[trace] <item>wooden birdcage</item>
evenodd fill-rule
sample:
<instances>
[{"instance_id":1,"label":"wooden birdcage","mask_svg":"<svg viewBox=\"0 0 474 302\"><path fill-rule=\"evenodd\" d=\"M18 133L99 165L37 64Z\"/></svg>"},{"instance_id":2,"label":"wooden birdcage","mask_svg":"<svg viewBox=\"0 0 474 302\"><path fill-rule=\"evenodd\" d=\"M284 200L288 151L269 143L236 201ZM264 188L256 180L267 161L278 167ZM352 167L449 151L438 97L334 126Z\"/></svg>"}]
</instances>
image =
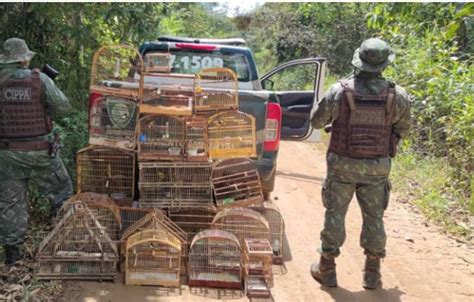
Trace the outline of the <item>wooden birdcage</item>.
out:
<instances>
[{"instance_id":1,"label":"wooden birdcage","mask_svg":"<svg viewBox=\"0 0 474 302\"><path fill-rule=\"evenodd\" d=\"M200 207L208 207L213 205L212 188L210 179L212 167L212 164L207 162L146 162L139 164L140 172L140 180L139 184L140 194L140 207L169 208Z\"/></svg>"},{"instance_id":2,"label":"wooden birdcage","mask_svg":"<svg viewBox=\"0 0 474 302\"><path fill-rule=\"evenodd\" d=\"M144 60L144 65L145 65L144 69L145 73L169 73L171 69L170 63L171 59L171 54L168 52L162 53L164 52L150 52L145 55Z\"/></svg>"},{"instance_id":3,"label":"wooden birdcage","mask_svg":"<svg viewBox=\"0 0 474 302\"><path fill-rule=\"evenodd\" d=\"M37 278L42 279L77 279L100 280L114 280L116 273L116 266L118 258L117 248L103 227L83 202L72 206L40 244L37 256L38 266Z\"/></svg>"},{"instance_id":4,"label":"wooden birdcage","mask_svg":"<svg viewBox=\"0 0 474 302\"><path fill-rule=\"evenodd\" d=\"M181 243L178 238L162 229L150 229L135 233L128 238L126 242L125 261L125 285L157 285L179 287L180 283L181 257Z\"/></svg>"},{"instance_id":5,"label":"wooden birdcage","mask_svg":"<svg viewBox=\"0 0 474 302\"><path fill-rule=\"evenodd\" d=\"M244 158L234 158L220 161L214 166L211 178L215 197L218 208L232 207L239 206L244 206L263 202L264 200L259 174L257 168L251 160Z\"/></svg>"},{"instance_id":6,"label":"wooden birdcage","mask_svg":"<svg viewBox=\"0 0 474 302\"><path fill-rule=\"evenodd\" d=\"M135 147L136 126L138 113L138 102L131 99L127 99L122 97L110 96L104 96L93 100L90 105L89 114L89 144L94 145L116 147L134 151Z\"/></svg>"},{"instance_id":7,"label":"wooden birdcage","mask_svg":"<svg viewBox=\"0 0 474 302\"><path fill-rule=\"evenodd\" d=\"M154 161L165 160L174 160L179 161L184 159L185 153L185 120L182 118L172 116L160 115L149 115L140 119L138 127L138 159L141 161L146 161L150 160Z\"/></svg>"},{"instance_id":8,"label":"wooden birdcage","mask_svg":"<svg viewBox=\"0 0 474 302\"><path fill-rule=\"evenodd\" d=\"M265 217L269 224L271 240L270 241L273 251L273 264L283 264L284 248L283 242L284 240L285 225L284 220L277 206L273 203L265 201L263 204L250 206L250 208L260 213Z\"/></svg>"},{"instance_id":9,"label":"wooden birdcage","mask_svg":"<svg viewBox=\"0 0 474 302\"><path fill-rule=\"evenodd\" d=\"M180 248L181 253L180 256L182 258L186 255L187 251L187 247L186 240L187 242L186 234L183 230L172 221L162 212L158 210L153 209L139 220L123 232L121 240L122 242L122 251L125 255L126 251L126 243L129 238L133 235L140 232L148 230L162 230L170 234L175 238L178 239L181 245ZM180 269L183 274L186 272L185 262L180 262Z\"/></svg>"},{"instance_id":10,"label":"wooden birdcage","mask_svg":"<svg viewBox=\"0 0 474 302\"><path fill-rule=\"evenodd\" d=\"M79 193L84 192L91 192L107 194L116 202L120 204L133 200L135 187L135 157L134 153L119 149L106 147L99 147L91 146L79 150L77 154L77 190Z\"/></svg>"},{"instance_id":11,"label":"wooden birdcage","mask_svg":"<svg viewBox=\"0 0 474 302\"><path fill-rule=\"evenodd\" d=\"M141 219L152 211L154 210L152 209L135 208L131 207L119 207L120 214L122 225L120 237L123 237L123 234L131 227Z\"/></svg>"},{"instance_id":12,"label":"wooden birdcage","mask_svg":"<svg viewBox=\"0 0 474 302\"><path fill-rule=\"evenodd\" d=\"M218 229L227 231L233 233L239 240L242 245L245 239L265 239L270 240L269 225L265 218L259 213L253 210L246 208L227 208L218 212L214 218L212 224L212 229Z\"/></svg>"},{"instance_id":13,"label":"wooden birdcage","mask_svg":"<svg viewBox=\"0 0 474 302\"><path fill-rule=\"evenodd\" d=\"M66 201L58 212L56 219L58 221L73 207L79 204L82 204L86 206L98 221L105 229L110 238L114 241L120 239L121 225L121 217L119 208L115 203L108 195L89 192L76 194Z\"/></svg>"},{"instance_id":14,"label":"wooden birdcage","mask_svg":"<svg viewBox=\"0 0 474 302\"><path fill-rule=\"evenodd\" d=\"M143 80L142 76L143 60L137 49L130 46L129 45L110 45L99 48L94 55L92 67L90 87L91 93L95 93L106 96L113 96L136 100L142 99L143 91Z\"/></svg>"},{"instance_id":15,"label":"wooden birdcage","mask_svg":"<svg viewBox=\"0 0 474 302\"><path fill-rule=\"evenodd\" d=\"M211 287L240 289L242 285L242 255L240 242L236 236L228 232L220 230L206 230L199 233L194 237L190 247L189 258L189 266L188 285L192 286Z\"/></svg>"},{"instance_id":16,"label":"wooden birdcage","mask_svg":"<svg viewBox=\"0 0 474 302\"><path fill-rule=\"evenodd\" d=\"M209 143L208 136L207 119L202 116L194 116L186 118L186 161L209 161Z\"/></svg>"},{"instance_id":17,"label":"wooden birdcage","mask_svg":"<svg viewBox=\"0 0 474 302\"><path fill-rule=\"evenodd\" d=\"M197 74L198 83L196 89L196 93L195 112L203 112L239 109L238 96L238 80L236 74L231 69L225 68L207 68L202 70Z\"/></svg>"},{"instance_id":18,"label":"wooden birdcage","mask_svg":"<svg viewBox=\"0 0 474 302\"><path fill-rule=\"evenodd\" d=\"M245 291L249 298L268 298L271 296L270 289L273 285L272 260L273 251L270 242L266 239L244 239L243 254L244 279Z\"/></svg>"},{"instance_id":19,"label":"wooden birdcage","mask_svg":"<svg viewBox=\"0 0 474 302\"><path fill-rule=\"evenodd\" d=\"M209 150L209 156L213 159L221 159L243 157L247 158L252 157L256 157L256 132L255 119L252 115L237 111L226 111L217 113L209 117L208 122Z\"/></svg>"},{"instance_id":20,"label":"wooden birdcage","mask_svg":"<svg viewBox=\"0 0 474 302\"><path fill-rule=\"evenodd\" d=\"M140 105L140 114L163 114L189 116L193 115L193 109L195 97L195 75L179 74L168 74L146 73L144 76L145 82L143 99Z\"/></svg>"}]
</instances>

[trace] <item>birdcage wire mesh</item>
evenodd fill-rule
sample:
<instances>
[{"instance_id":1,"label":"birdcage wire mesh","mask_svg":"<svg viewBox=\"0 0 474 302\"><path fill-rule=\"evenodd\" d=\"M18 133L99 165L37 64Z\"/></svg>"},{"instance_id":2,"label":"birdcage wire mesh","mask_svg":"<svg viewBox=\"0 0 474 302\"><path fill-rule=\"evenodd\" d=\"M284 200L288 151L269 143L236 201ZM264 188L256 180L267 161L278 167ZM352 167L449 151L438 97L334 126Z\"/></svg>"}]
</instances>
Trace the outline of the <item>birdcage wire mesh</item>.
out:
<instances>
[{"instance_id":1,"label":"birdcage wire mesh","mask_svg":"<svg viewBox=\"0 0 474 302\"><path fill-rule=\"evenodd\" d=\"M184 160L185 136L185 123L184 119L175 116L155 115L149 115L140 119L138 127L138 159L141 161L151 160L155 161L164 160Z\"/></svg>"},{"instance_id":2,"label":"birdcage wire mesh","mask_svg":"<svg viewBox=\"0 0 474 302\"><path fill-rule=\"evenodd\" d=\"M144 69L145 73L169 73L171 68L170 64L171 58L171 54L168 52L150 52L145 55L144 60Z\"/></svg>"},{"instance_id":3,"label":"birdcage wire mesh","mask_svg":"<svg viewBox=\"0 0 474 302\"><path fill-rule=\"evenodd\" d=\"M143 60L137 49L127 45L119 44L121 45L109 45L99 48L94 55L91 73L91 78L90 87L91 93L97 93L102 95L123 97L137 100L141 99L143 92L143 78L141 77L143 65Z\"/></svg>"},{"instance_id":4,"label":"birdcage wire mesh","mask_svg":"<svg viewBox=\"0 0 474 302\"><path fill-rule=\"evenodd\" d=\"M242 259L241 246L237 237L231 233L220 230L205 230L196 234L191 243L189 254L189 265L188 286L212 287L225 288L233 288L240 289L242 282Z\"/></svg>"},{"instance_id":5,"label":"birdcage wire mesh","mask_svg":"<svg viewBox=\"0 0 474 302\"><path fill-rule=\"evenodd\" d=\"M84 192L91 192L107 194L118 203L125 203L128 201L133 200L135 187L135 153L115 148L90 146L79 150L77 154L77 189L79 193Z\"/></svg>"},{"instance_id":6,"label":"birdcage wire mesh","mask_svg":"<svg viewBox=\"0 0 474 302\"><path fill-rule=\"evenodd\" d=\"M130 285L158 285L180 287L181 251L182 242L172 234L163 229L148 229L136 233L130 236L126 241L125 268L125 284Z\"/></svg>"},{"instance_id":7,"label":"birdcage wire mesh","mask_svg":"<svg viewBox=\"0 0 474 302\"><path fill-rule=\"evenodd\" d=\"M262 204L256 205L252 205L250 208L260 213L265 217L269 224L271 237L270 242L272 246L273 252L273 264L283 264L284 248L284 239L285 225L284 220L279 209L276 204L266 201Z\"/></svg>"},{"instance_id":8,"label":"birdcage wire mesh","mask_svg":"<svg viewBox=\"0 0 474 302\"><path fill-rule=\"evenodd\" d=\"M264 201L261 183L258 171L255 165L251 160L244 158L235 158L231 159L227 159L217 162L213 168L211 177L215 199L218 208L246 206L247 205L260 203Z\"/></svg>"},{"instance_id":9,"label":"birdcage wire mesh","mask_svg":"<svg viewBox=\"0 0 474 302\"><path fill-rule=\"evenodd\" d=\"M140 172L140 182L139 182L140 196L139 207L154 207L163 209L168 208L199 207L213 206L212 188L210 178L212 168L212 164L207 162L145 162L139 164Z\"/></svg>"},{"instance_id":10,"label":"birdcage wire mesh","mask_svg":"<svg viewBox=\"0 0 474 302\"><path fill-rule=\"evenodd\" d=\"M120 239L121 225L121 217L119 208L115 203L108 195L89 192L79 193L73 196L65 202L58 212L55 219L56 222L60 221L69 210L76 205L83 204L87 206L90 211L101 225L104 227L111 240L115 241Z\"/></svg>"},{"instance_id":11,"label":"birdcage wire mesh","mask_svg":"<svg viewBox=\"0 0 474 302\"><path fill-rule=\"evenodd\" d=\"M249 276L260 276L264 278L266 284L269 288L273 287L272 260L273 251L270 242L266 239L244 239L243 252L244 282L246 282Z\"/></svg>"},{"instance_id":12,"label":"birdcage wire mesh","mask_svg":"<svg viewBox=\"0 0 474 302\"><path fill-rule=\"evenodd\" d=\"M236 74L231 69L225 68L204 68L197 75L196 99L195 106L195 112L202 112L226 110L238 109L239 105L238 100L238 80Z\"/></svg>"},{"instance_id":13,"label":"birdcage wire mesh","mask_svg":"<svg viewBox=\"0 0 474 302\"><path fill-rule=\"evenodd\" d=\"M122 237L125 232L133 225L141 219L146 215L152 211L152 209L147 209L128 207L119 207L120 214L122 225L121 232L120 236Z\"/></svg>"},{"instance_id":14,"label":"birdcage wire mesh","mask_svg":"<svg viewBox=\"0 0 474 302\"><path fill-rule=\"evenodd\" d=\"M241 157L247 158L256 157L256 133L255 118L249 114L237 111L225 111L211 115L208 119L209 154L212 159L221 159Z\"/></svg>"},{"instance_id":15,"label":"birdcage wire mesh","mask_svg":"<svg viewBox=\"0 0 474 302\"><path fill-rule=\"evenodd\" d=\"M116 245L107 234L104 226L102 226L84 203L80 203L71 207L48 235L44 238L39 247L37 255L38 269L36 276L39 279L78 279L101 280L114 280L116 273L116 266L118 258L118 253Z\"/></svg>"},{"instance_id":16,"label":"birdcage wire mesh","mask_svg":"<svg viewBox=\"0 0 474 302\"><path fill-rule=\"evenodd\" d=\"M195 97L195 75L181 74L169 74L145 73L144 78L145 83L144 88L144 94L143 99L140 105L140 113L145 114L159 114L180 115L189 116L193 114L193 109Z\"/></svg>"},{"instance_id":17,"label":"birdcage wire mesh","mask_svg":"<svg viewBox=\"0 0 474 302\"><path fill-rule=\"evenodd\" d=\"M217 213L212 222L212 229L219 229L233 233L243 245L245 239L270 239L269 225L265 218L259 213L253 210L246 208L225 208Z\"/></svg>"},{"instance_id":18,"label":"birdcage wire mesh","mask_svg":"<svg viewBox=\"0 0 474 302\"><path fill-rule=\"evenodd\" d=\"M115 147L130 150L134 150L135 147L136 127L138 111L138 104L135 100L112 96L105 96L93 100L90 105L89 114L89 144L94 145Z\"/></svg>"},{"instance_id":19,"label":"birdcage wire mesh","mask_svg":"<svg viewBox=\"0 0 474 302\"><path fill-rule=\"evenodd\" d=\"M208 161L209 157L209 147L207 121L206 117L200 116L194 116L186 118L186 161Z\"/></svg>"}]
</instances>

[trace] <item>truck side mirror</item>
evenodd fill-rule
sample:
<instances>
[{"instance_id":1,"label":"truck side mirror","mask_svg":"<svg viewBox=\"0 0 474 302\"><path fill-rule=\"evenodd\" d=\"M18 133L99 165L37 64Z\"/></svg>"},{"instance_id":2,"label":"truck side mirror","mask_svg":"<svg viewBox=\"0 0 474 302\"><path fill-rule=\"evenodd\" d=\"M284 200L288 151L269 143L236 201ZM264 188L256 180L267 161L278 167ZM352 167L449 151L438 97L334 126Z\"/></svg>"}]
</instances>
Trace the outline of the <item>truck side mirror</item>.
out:
<instances>
[{"instance_id":1,"label":"truck side mirror","mask_svg":"<svg viewBox=\"0 0 474 302\"><path fill-rule=\"evenodd\" d=\"M273 81L269 79L266 79L262 81L262 88L266 90L274 90L274 83Z\"/></svg>"}]
</instances>

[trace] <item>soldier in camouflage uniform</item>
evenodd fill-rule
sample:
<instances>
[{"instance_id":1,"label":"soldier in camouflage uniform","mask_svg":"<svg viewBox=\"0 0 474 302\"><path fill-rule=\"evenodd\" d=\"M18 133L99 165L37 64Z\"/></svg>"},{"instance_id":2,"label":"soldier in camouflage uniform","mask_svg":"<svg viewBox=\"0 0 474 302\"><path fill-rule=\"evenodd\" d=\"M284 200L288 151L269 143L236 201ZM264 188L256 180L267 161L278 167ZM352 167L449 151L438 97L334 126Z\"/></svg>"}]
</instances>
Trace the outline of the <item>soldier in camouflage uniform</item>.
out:
<instances>
[{"instance_id":1,"label":"soldier in camouflage uniform","mask_svg":"<svg viewBox=\"0 0 474 302\"><path fill-rule=\"evenodd\" d=\"M28 201L27 192L30 181L37 185L39 192L50 200L53 211L62 205L63 201L72 195L72 184L69 176L59 156L51 151L51 116L58 117L69 112L71 108L69 101L48 76L37 70L28 70L29 62L35 53L29 50L24 40L16 38L10 38L4 44L4 50L0 57L0 243L5 249L5 264L12 264L21 259L21 248L26 235L28 216Z\"/></svg>"},{"instance_id":2,"label":"soldier in camouflage uniform","mask_svg":"<svg viewBox=\"0 0 474 302\"><path fill-rule=\"evenodd\" d=\"M335 260L345 239L345 218L350 201L355 193L362 211L363 221L360 243L366 254L363 287L367 289L375 289L381 284L380 259L385 257L386 234L384 230L383 215L389 200L390 185L388 177L391 165L391 157L395 156L396 146L399 140L407 135L410 127L410 103L407 93L403 88L388 81L382 77L382 71L394 60L394 54L386 42L379 39L372 38L364 41L354 54L352 63L355 68L354 75L331 86L314 113L311 121L314 128L325 128L331 130L331 138L327 156L327 176L323 185L322 194L323 203L326 209L324 227L320 235L322 244L319 250L321 257L319 263L314 263L311 267L311 274L322 286L337 287Z\"/></svg>"}]
</instances>

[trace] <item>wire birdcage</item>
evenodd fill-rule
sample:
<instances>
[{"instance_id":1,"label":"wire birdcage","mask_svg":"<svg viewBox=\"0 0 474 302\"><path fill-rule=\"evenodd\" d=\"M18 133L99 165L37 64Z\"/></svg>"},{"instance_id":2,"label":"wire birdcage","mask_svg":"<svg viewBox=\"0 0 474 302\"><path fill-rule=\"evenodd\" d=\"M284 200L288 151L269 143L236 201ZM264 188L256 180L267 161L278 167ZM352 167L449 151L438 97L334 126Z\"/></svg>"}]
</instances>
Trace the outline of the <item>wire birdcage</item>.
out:
<instances>
[{"instance_id":1,"label":"wire birdcage","mask_svg":"<svg viewBox=\"0 0 474 302\"><path fill-rule=\"evenodd\" d=\"M218 208L222 208L236 206L244 206L252 204L260 203L264 200L261 183L258 171L255 165L251 160L244 158L235 158L219 161L213 168L211 178L215 197Z\"/></svg>"},{"instance_id":2,"label":"wire birdcage","mask_svg":"<svg viewBox=\"0 0 474 302\"><path fill-rule=\"evenodd\" d=\"M97 93L106 96L114 96L128 98L135 100L141 99L143 92L143 80L142 76L143 60L137 49L127 45L119 44L121 45L110 45L99 48L94 55L92 67L90 87L91 93Z\"/></svg>"},{"instance_id":3,"label":"wire birdcage","mask_svg":"<svg viewBox=\"0 0 474 302\"><path fill-rule=\"evenodd\" d=\"M238 100L238 80L236 74L231 69L225 68L207 68L201 70L197 75L198 83L196 87L196 93L195 112L205 112L238 109L239 105Z\"/></svg>"},{"instance_id":4,"label":"wire birdcage","mask_svg":"<svg viewBox=\"0 0 474 302\"><path fill-rule=\"evenodd\" d=\"M140 119L138 127L138 159L141 161L154 160L184 160L185 138L185 122L183 118L163 115L149 115Z\"/></svg>"},{"instance_id":5,"label":"wire birdcage","mask_svg":"<svg viewBox=\"0 0 474 302\"><path fill-rule=\"evenodd\" d=\"M145 114L163 114L189 116L193 114L193 109L195 97L195 75L181 74L170 74L144 73L144 79L145 83L144 88L144 94L143 99L140 105L140 113Z\"/></svg>"},{"instance_id":6,"label":"wire birdcage","mask_svg":"<svg viewBox=\"0 0 474 302\"><path fill-rule=\"evenodd\" d=\"M243 254L244 279L245 291L249 298L254 297L261 297L265 296L270 297L271 295L269 288L273 287L272 258L273 253L271 243L266 239L244 239ZM263 281L263 284L256 286L258 281Z\"/></svg>"},{"instance_id":7,"label":"wire birdcage","mask_svg":"<svg viewBox=\"0 0 474 302\"><path fill-rule=\"evenodd\" d=\"M255 119L252 115L237 111L226 111L217 113L209 117L208 122L209 150L209 156L213 159L221 159L241 157L249 158L250 157L256 157L256 132Z\"/></svg>"},{"instance_id":8,"label":"wire birdcage","mask_svg":"<svg viewBox=\"0 0 474 302\"><path fill-rule=\"evenodd\" d=\"M93 100L90 105L89 114L89 144L94 145L115 147L130 150L134 150L135 146L136 127L138 112L138 103L134 100L113 96L105 96Z\"/></svg>"},{"instance_id":9,"label":"wire birdcage","mask_svg":"<svg viewBox=\"0 0 474 302\"><path fill-rule=\"evenodd\" d=\"M154 209L147 209L128 207L119 207L120 214L122 225L120 237L122 237L125 232L132 226L146 215L150 213Z\"/></svg>"},{"instance_id":10,"label":"wire birdcage","mask_svg":"<svg viewBox=\"0 0 474 302\"><path fill-rule=\"evenodd\" d=\"M150 52L145 55L144 60L144 69L145 73L169 73L171 69L170 63L171 59L171 54L168 52Z\"/></svg>"},{"instance_id":11,"label":"wire birdcage","mask_svg":"<svg viewBox=\"0 0 474 302\"><path fill-rule=\"evenodd\" d=\"M240 289L242 284L242 259L241 246L237 237L229 232L218 230L204 230L194 237L190 247L189 258L189 265L188 286L194 286L228 288Z\"/></svg>"},{"instance_id":12,"label":"wire birdcage","mask_svg":"<svg viewBox=\"0 0 474 302\"><path fill-rule=\"evenodd\" d=\"M83 202L72 206L40 244L37 256L38 264L38 271L36 275L38 279L78 279L101 280L114 280L116 273L116 266L118 258L118 253L116 245L108 235L104 228Z\"/></svg>"},{"instance_id":13,"label":"wire birdcage","mask_svg":"<svg viewBox=\"0 0 474 302\"><path fill-rule=\"evenodd\" d=\"M209 161L209 143L208 136L207 119L202 116L194 116L186 118L186 161Z\"/></svg>"},{"instance_id":14,"label":"wire birdcage","mask_svg":"<svg viewBox=\"0 0 474 302\"><path fill-rule=\"evenodd\" d=\"M140 207L169 208L198 207L207 207L213 205L212 188L210 177L212 168L212 164L207 162L147 162L139 164L140 172L140 180L139 184L140 194Z\"/></svg>"},{"instance_id":15,"label":"wire birdcage","mask_svg":"<svg viewBox=\"0 0 474 302\"><path fill-rule=\"evenodd\" d=\"M84 192L91 192L107 194L118 204L126 203L133 200L135 187L135 157L134 153L119 149L106 147L99 147L89 146L78 151L77 156L77 190L79 193Z\"/></svg>"},{"instance_id":16,"label":"wire birdcage","mask_svg":"<svg viewBox=\"0 0 474 302\"><path fill-rule=\"evenodd\" d=\"M122 222L119 208L115 203L108 195L89 192L79 193L73 196L65 202L59 211L56 217L56 221L58 221L73 207L79 204L83 204L87 206L90 211L98 221L105 229L110 238L114 241L120 239L120 235Z\"/></svg>"},{"instance_id":17,"label":"wire birdcage","mask_svg":"<svg viewBox=\"0 0 474 302\"><path fill-rule=\"evenodd\" d=\"M179 239L172 234L163 229L149 229L132 234L126 241L125 260L125 285L157 285L179 287L180 283L181 257L181 250L182 244Z\"/></svg>"},{"instance_id":18,"label":"wire birdcage","mask_svg":"<svg viewBox=\"0 0 474 302\"><path fill-rule=\"evenodd\" d=\"M269 224L271 238L270 242L272 246L273 252L273 264L283 264L284 248L284 241L285 223L280 211L277 206L273 203L265 201L263 204L250 206L250 208L260 213L265 217Z\"/></svg>"},{"instance_id":19,"label":"wire birdcage","mask_svg":"<svg viewBox=\"0 0 474 302\"><path fill-rule=\"evenodd\" d=\"M212 224L212 229L219 229L233 233L239 240L242 245L245 239L265 239L270 240L270 236L269 225L265 218L259 213L253 210L246 208L227 208L218 212L214 218Z\"/></svg>"}]
</instances>

